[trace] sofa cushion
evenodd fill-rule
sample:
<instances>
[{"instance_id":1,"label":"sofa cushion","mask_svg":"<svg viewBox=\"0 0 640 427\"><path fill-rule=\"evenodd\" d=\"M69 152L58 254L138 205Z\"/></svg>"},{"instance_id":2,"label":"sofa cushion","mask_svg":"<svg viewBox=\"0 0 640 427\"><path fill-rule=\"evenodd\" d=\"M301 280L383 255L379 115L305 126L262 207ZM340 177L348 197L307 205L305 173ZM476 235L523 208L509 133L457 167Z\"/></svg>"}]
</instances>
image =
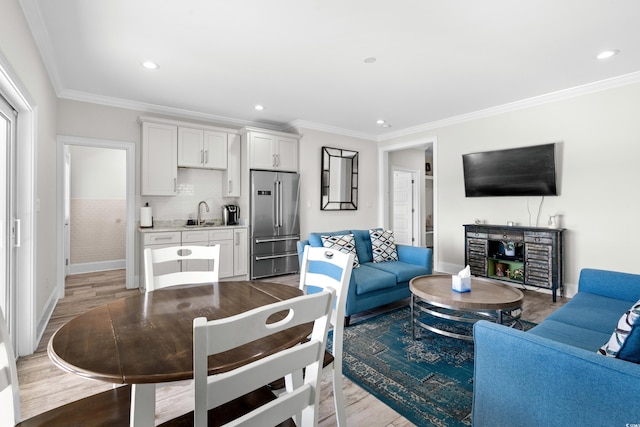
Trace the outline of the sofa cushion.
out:
<instances>
[{"instance_id":1,"label":"sofa cushion","mask_svg":"<svg viewBox=\"0 0 640 427\"><path fill-rule=\"evenodd\" d=\"M359 267L359 262L357 252L356 254L355 242L353 234L346 234L342 235L322 235L321 238L323 247L334 249L344 253L353 253L354 255L353 267L354 269Z\"/></svg>"},{"instance_id":2,"label":"sofa cushion","mask_svg":"<svg viewBox=\"0 0 640 427\"><path fill-rule=\"evenodd\" d=\"M376 263L391 261L398 261L398 255L394 239L393 231L387 230L370 229L369 232L372 246L373 262Z\"/></svg>"},{"instance_id":3,"label":"sofa cushion","mask_svg":"<svg viewBox=\"0 0 640 427\"><path fill-rule=\"evenodd\" d=\"M357 253L361 264L373 261L372 246L369 232L368 228L364 230L353 230L349 231L354 235Z\"/></svg>"},{"instance_id":4,"label":"sofa cushion","mask_svg":"<svg viewBox=\"0 0 640 427\"><path fill-rule=\"evenodd\" d=\"M531 334L539 336L558 342L580 348L590 352L594 352L601 346L603 342L607 340L610 334L601 332L586 328L557 321L547 318L541 323L528 331L527 334Z\"/></svg>"},{"instance_id":5,"label":"sofa cushion","mask_svg":"<svg viewBox=\"0 0 640 427\"><path fill-rule=\"evenodd\" d=\"M372 262L361 266L360 268L352 270L353 279L356 285L356 294L361 295L378 290L388 288L392 288L396 286L396 277L392 274L376 268L371 267Z\"/></svg>"},{"instance_id":6,"label":"sofa cushion","mask_svg":"<svg viewBox=\"0 0 640 427\"><path fill-rule=\"evenodd\" d=\"M614 357L638 363L640 362L640 336L638 330L640 330L640 301L638 301L620 317L616 328L609 339L598 351L599 353L610 357Z\"/></svg>"},{"instance_id":7,"label":"sofa cushion","mask_svg":"<svg viewBox=\"0 0 640 427\"><path fill-rule=\"evenodd\" d=\"M394 281L398 283L406 282L418 276L432 274L429 268L423 265L412 264L400 261L393 261L395 262L371 263L365 264L376 269L381 270L394 275Z\"/></svg>"},{"instance_id":8,"label":"sofa cushion","mask_svg":"<svg viewBox=\"0 0 640 427\"><path fill-rule=\"evenodd\" d=\"M616 299L604 296L581 292L578 293L560 309L548 316L548 319L575 326L600 332L609 337L616 326L621 314L628 310L631 304L628 301ZM596 347L600 347L606 340L604 340Z\"/></svg>"}]
</instances>

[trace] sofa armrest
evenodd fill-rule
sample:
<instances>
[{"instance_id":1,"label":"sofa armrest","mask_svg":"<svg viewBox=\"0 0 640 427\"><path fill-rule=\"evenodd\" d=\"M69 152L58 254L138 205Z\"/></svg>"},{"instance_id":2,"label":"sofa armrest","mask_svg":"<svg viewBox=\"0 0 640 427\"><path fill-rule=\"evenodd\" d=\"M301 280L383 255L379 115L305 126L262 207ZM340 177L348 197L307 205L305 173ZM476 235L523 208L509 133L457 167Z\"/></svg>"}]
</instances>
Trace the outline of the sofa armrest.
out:
<instances>
[{"instance_id":1,"label":"sofa armrest","mask_svg":"<svg viewBox=\"0 0 640 427\"><path fill-rule=\"evenodd\" d=\"M553 425L623 425L640 421L637 398L640 393L640 365L604 356L538 336L485 321L474 324L475 359L473 405L473 425L477 427L504 425L532 426Z\"/></svg>"},{"instance_id":2,"label":"sofa armrest","mask_svg":"<svg viewBox=\"0 0 640 427\"><path fill-rule=\"evenodd\" d=\"M594 269L582 269L580 273L579 284L578 288L579 292L585 292L612 298L634 302L640 300L640 275L636 274Z\"/></svg>"},{"instance_id":3,"label":"sofa armrest","mask_svg":"<svg viewBox=\"0 0 640 427\"><path fill-rule=\"evenodd\" d=\"M406 245L396 244L397 253L400 261L412 264L424 266L432 270L432 249L423 247L418 247Z\"/></svg>"}]
</instances>

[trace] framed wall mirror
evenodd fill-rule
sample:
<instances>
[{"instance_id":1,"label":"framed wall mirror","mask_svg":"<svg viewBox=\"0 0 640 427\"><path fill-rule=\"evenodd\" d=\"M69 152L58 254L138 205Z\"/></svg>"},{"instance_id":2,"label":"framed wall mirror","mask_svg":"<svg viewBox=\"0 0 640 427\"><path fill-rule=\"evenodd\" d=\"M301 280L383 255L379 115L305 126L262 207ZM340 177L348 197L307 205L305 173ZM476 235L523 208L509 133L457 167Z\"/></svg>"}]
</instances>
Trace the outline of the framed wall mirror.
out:
<instances>
[{"instance_id":1,"label":"framed wall mirror","mask_svg":"<svg viewBox=\"0 0 640 427\"><path fill-rule=\"evenodd\" d=\"M358 182L358 152L328 147L322 147L321 186L321 210L357 210Z\"/></svg>"}]
</instances>

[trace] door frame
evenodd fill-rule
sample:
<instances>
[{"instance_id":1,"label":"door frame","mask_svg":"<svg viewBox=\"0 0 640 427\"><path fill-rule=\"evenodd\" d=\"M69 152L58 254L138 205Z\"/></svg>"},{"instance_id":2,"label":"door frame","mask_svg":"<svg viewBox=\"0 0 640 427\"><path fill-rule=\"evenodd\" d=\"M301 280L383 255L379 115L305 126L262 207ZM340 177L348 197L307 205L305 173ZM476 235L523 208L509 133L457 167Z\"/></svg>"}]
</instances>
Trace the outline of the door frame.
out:
<instances>
[{"instance_id":1,"label":"door frame","mask_svg":"<svg viewBox=\"0 0 640 427\"><path fill-rule=\"evenodd\" d=\"M438 179L437 156L438 152L437 145L437 137L433 136L404 142L392 143L385 145L378 144L378 185L379 193L378 198L379 202L378 207L378 222L386 228L390 227L390 211L389 207L390 199L389 154L390 152L408 149L416 149L425 148L430 145L433 147L433 160L432 164L433 180L433 221L434 235L433 270L437 270L440 245L437 244L438 238L438 184L437 186Z\"/></svg>"},{"instance_id":2,"label":"door frame","mask_svg":"<svg viewBox=\"0 0 640 427\"><path fill-rule=\"evenodd\" d=\"M57 293L59 298L63 298L65 293L65 266L64 262L65 244L64 209L64 187L65 183L64 162L64 156L65 146L72 145L99 148L126 150L126 218L125 239L126 253L125 257L126 279L126 289L133 289L138 287L135 281L135 167L136 159L135 152L136 145L132 142L115 141L92 138L87 138L59 135L57 139L57 212L58 223L56 260L57 270Z\"/></svg>"}]
</instances>

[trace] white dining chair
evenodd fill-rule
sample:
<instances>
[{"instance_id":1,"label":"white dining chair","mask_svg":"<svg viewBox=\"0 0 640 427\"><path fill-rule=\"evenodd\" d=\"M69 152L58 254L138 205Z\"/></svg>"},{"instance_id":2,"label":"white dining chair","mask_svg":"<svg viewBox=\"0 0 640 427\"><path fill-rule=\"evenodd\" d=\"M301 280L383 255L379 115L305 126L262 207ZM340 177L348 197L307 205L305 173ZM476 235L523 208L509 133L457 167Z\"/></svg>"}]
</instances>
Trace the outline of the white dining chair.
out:
<instances>
[{"instance_id":1,"label":"white dining chair","mask_svg":"<svg viewBox=\"0 0 640 427\"><path fill-rule=\"evenodd\" d=\"M128 425L130 418L131 386L119 387L49 410L26 420L21 420L19 389L16 361L3 313L0 308L0 427L71 426L80 426L84 425L103 426Z\"/></svg>"},{"instance_id":2,"label":"white dining chair","mask_svg":"<svg viewBox=\"0 0 640 427\"><path fill-rule=\"evenodd\" d=\"M147 292L175 285L215 282L219 281L220 245L213 245L211 246L174 246L157 249L148 248L144 250L145 284L145 291ZM181 261L183 271L171 272L164 274L154 273L154 265L169 262L176 262ZM206 267L198 269L189 267L185 268L186 263L201 265L206 261Z\"/></svg>"},{"instance_id":3,"label":"white dining chair","mask_svg":"<svg viewBox=\"0 0 640 427\"><path fill-rule=\"evenodd\" d=\"M194 426L203 427L208 425L208 420L217 426L221 419L215 417L215 410L210 410L239 400L252 401L245 396L255 396L259 392L268 392L271 396L268 403L256 405L243 409L244 414L228 425L243 426L273 426L287 421L301 412L302 416L297 425L301 427L314 427L318 424L319 401L319 379L330 321L330 314L335 298L335 290L329 289L319 293L297 297L257 308L231 317L209 321L203 317L195 319L193 328L194 386L195 403ZM227 372L208 375L208 357L310 322L313 322L313 331L308 341L281 351ZM306 371L304 382L294 389L276 396L266 387L270 382L302 369Z\"/></svg>"},{"instance_id":4,"label":"white dining chair","mask_svg":"<svg viewBox=\"0 0 640 427\"><path fill-rule=\"evenodd\" d=\"M336 293L336 302L331 313L331 325L333 329L332 352L325 357L324 369L332 370L332 374L336 420L338 427L346 427L346 417L343 392L342 370L343 336L345 311L347 294L355 255L342 252L337 250L320 247L312 247L308 245L304 249L300 272L300 288L306 293L313 292L322 289L333 288Z\"/></svg>"}]
</instances>

